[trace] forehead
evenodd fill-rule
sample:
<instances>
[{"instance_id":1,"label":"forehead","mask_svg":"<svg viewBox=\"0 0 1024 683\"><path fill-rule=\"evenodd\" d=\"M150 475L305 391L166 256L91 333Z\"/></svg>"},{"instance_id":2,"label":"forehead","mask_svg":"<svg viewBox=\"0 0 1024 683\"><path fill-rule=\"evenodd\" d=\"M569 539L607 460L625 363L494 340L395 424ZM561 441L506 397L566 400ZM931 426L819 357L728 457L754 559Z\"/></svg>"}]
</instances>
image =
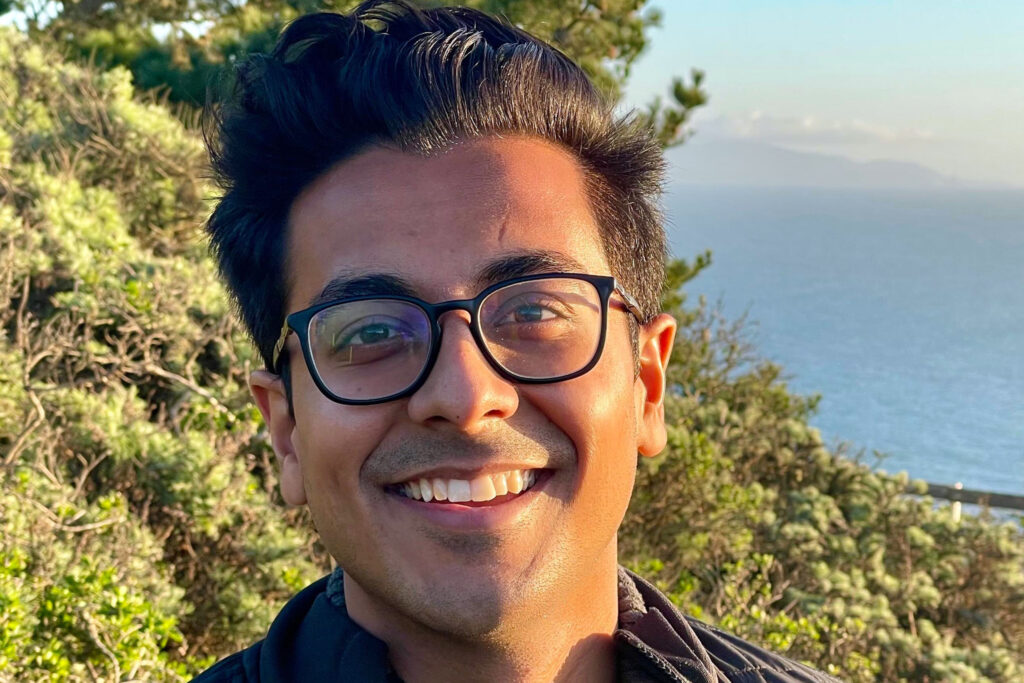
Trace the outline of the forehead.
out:
<instances>
[{"instance_id":1,"label":"forehead","mask_svg":"<svg viewBox=\"0 0 1024 683\"><path fill-rule=\"evenodd\" d=\"M287 267L290 311L308 305L332 279L382 273L395 275L412 284L422 297L433 298L466 295L489 263L527 253L546 253L578 263L588 272L608 274L608 266L587 192L586 175L573 155L555 145L531 138L487 138L457 145L447 151L426 157L377 147L338 164L311 184L294 202L289 218Z\"/></svg>"}]
</instances>

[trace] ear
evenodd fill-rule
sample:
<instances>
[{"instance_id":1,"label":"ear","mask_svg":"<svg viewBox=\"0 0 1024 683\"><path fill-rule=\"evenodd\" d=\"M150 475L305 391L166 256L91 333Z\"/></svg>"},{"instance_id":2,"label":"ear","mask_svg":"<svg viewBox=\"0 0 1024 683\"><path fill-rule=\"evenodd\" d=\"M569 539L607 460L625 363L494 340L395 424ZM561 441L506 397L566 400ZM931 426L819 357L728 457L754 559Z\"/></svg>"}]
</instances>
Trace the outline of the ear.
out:
<instances>
[{"instance_id":1,"label":"ear","mask_svg":"<svg viewBox=\"0 0 1024 683\"><path fill-rule=\"evenodd\" d=\"M289 505L302 505L307 503L301 469L301 464L293 444L295 422L290 410L284 385L280 376L264 370L257 370L250 375L249 388L269 429L273 449L280 467L280 485L283 498Z\"/></svg>"},{"instance_id":2,"label":"ear","mask_svg":"<svg viewBox=\"0 0 1024 683\"><path fill-rule=\"evenodd\" d=\"M664 402L666 387L667 369L677 328L676 320L670 315L662 313L641 327L639 333L639 373L636 380L638 403L638 436L637 449L641 455L650 457L658 454L664 449L667 439L664 414Z\"/></svg>"}]
</instances>

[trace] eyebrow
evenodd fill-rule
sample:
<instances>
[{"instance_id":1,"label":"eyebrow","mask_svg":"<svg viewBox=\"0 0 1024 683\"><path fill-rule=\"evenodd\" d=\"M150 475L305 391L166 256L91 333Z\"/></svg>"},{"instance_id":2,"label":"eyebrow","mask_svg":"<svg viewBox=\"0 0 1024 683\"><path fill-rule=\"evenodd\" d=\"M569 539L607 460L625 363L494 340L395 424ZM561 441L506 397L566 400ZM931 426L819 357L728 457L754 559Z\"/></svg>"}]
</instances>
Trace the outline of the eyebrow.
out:
<instances>
[{"instance_id":1,"label":"eyebrow","mask_svg":"<svg viewBox=\"0 0 1024 683\"><path fill-rule=\"evenodd\" d=\"M495 259L484 266L474 279L474 285L481 290L493 284L506 280L529 275L550 272L584 272L583 266L576 260L560 252L554 251L531 250ZM382 272L360 273L343 273L332 278L319 293L309 302L310 306L345 298L361 296L417 296L416 288L407 280L397 273Z\"/></svg>"},{"instance_id":2,"label":"eyebrow","mask_svg":"<svg viewBox=\"0 0 1024 683\"><path fill-rule=\"evenodd\" d=\"M585 272L584 267L576 260L560 252L553 251L531 250L493 260L482 269L475 279L475 284L481 289L501 281L529 275L553 272L571 272L578 273Z\"/></svg>"},{"instance_id":3,"label":"eyebrow","mask_svg":"<svg viewBox=\"0 0 1024 683\"><path fill-rule=\"evenodd\" d=\"M416 291L409 282L397 274L389 273L368 273L359 275L351 274L339 275L331 279L318 295L311 300L309 305L313 306L332 301L345 298L363 296L384 296L391 295L414 296Z\"/></svg>"}]
</instances>

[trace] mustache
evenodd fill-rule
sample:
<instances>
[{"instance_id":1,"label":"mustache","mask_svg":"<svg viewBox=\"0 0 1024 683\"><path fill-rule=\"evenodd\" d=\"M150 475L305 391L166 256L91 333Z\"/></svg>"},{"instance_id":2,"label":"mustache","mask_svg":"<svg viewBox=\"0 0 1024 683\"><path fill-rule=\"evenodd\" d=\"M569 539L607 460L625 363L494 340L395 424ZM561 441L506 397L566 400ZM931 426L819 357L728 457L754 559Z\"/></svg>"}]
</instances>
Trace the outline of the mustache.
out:
<instances>
[{"instance_id":1,"label":"mustache","mask_svg":"<svg viewBox=\"0 0 1024 683\"><path fill-rule=\"evenodd\" d=\"M374 481L391 483L408 474L440 466L455 467L469 463L477 465L488 462L500 462L524 468L558 468L572 465L576 459L576 449L569 437L548 422L543 428L537 429L528 434L508 426L482 435L469 435L451 432L424 431L393 440L387 440L375 449L363 464L364 475Z\"/></svg>"}]
</instances>

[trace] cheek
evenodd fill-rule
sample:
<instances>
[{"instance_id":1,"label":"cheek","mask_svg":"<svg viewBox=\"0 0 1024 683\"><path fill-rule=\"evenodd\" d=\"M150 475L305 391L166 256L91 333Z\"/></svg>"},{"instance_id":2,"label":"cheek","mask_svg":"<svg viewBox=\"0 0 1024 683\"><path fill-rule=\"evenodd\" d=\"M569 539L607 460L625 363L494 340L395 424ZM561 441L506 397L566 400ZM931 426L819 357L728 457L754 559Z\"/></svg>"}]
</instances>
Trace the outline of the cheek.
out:
<instances>
[{"instance_id":1,"label":"cheek","mask_svg":"<svg viewBox=\"0 0 1024 683\"><path fill-rule=\"evenodd\" d=\"M578 456L577 493L586 498L598 497L615 500L617 508L622 498L628 499L635 473L637 448L637 423L636 398L629 341L610 338L600 362L592 371L581 377L561 383L536 387L544 392L532 401L573 442Z\"/></svg>"},{"instance_id":2,"label":"cheek","mask_svg":"<svg viewBox=\"0 0 1024 683\"><path fill-rule=\"evenodd\" d=\"M293 381L293 401L296 418L293 440L310 502L324 497L325 491L338 489L353 490L358 487L360 468L368 456L381 441L395 407L387 403L377 406L347 406L330 401L317 389L307 373Z\"/></svg>"}]
</instances>

